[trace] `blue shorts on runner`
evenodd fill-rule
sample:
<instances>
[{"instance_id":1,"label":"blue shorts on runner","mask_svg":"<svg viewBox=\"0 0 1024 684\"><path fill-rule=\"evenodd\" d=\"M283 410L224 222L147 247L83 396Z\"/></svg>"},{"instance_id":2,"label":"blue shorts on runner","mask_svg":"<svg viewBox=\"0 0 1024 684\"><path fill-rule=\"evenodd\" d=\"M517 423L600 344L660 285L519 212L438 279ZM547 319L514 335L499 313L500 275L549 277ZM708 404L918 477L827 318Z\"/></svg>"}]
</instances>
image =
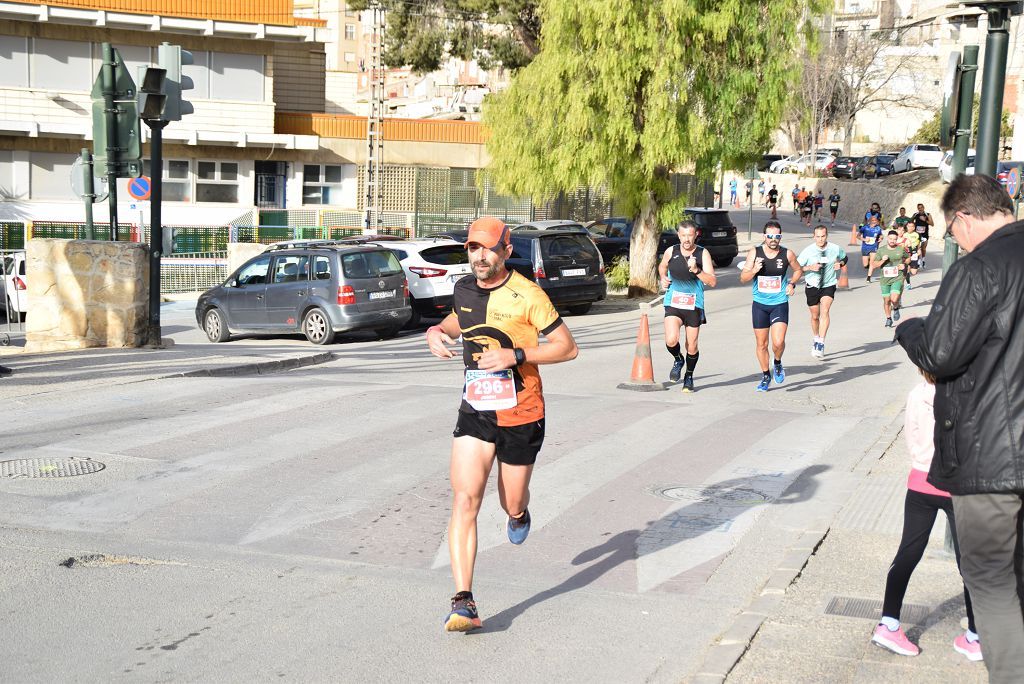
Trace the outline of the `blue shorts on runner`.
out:
<instances>
[{"instance_id":1,"label":"blue shorts on runner","mask_svg":"<svg viewBox=\"0 0 1024 684\"><path fill-rule=\"evenodd\" d=\"M770 328L773 324L782 323L788 324L789 306L788 302L773 304L763 304L756 302L752 302L752 321L754 329L765 329Z\"/></svg>"}]
</instances>

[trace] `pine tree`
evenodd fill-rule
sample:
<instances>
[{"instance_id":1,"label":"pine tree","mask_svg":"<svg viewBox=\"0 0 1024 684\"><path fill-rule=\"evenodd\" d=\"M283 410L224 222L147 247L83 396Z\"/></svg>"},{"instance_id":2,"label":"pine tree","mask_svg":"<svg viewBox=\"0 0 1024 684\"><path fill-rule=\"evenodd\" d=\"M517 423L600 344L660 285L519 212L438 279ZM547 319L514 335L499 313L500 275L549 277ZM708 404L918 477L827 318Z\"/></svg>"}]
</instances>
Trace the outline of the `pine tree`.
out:
<instances>
[{"instance_id":1,"label":"pine tree","mask_svg":"<svg viewBox=\"0 0 1024 684\"><path fill-rule=\"evenodd\" d=\"M669 174L674 171L695 172L700 178L710 178L719 162L726 168L740 168L767 149L800 70L800 46L814 36L807 30L809 17L828 8L830 2L820 0L540 0L541 50L531 63L516 74L509 88L485 102L484 121L489 130L488 151L493 158L488 171L501 191L541 198L553 191L573 189L581 184L606 184L635 218L630 250L630 296L648 296L657 290L656 255L658 227L673 225L681 215L687 198L669 199Z\"/></svg>"}]
</instances>

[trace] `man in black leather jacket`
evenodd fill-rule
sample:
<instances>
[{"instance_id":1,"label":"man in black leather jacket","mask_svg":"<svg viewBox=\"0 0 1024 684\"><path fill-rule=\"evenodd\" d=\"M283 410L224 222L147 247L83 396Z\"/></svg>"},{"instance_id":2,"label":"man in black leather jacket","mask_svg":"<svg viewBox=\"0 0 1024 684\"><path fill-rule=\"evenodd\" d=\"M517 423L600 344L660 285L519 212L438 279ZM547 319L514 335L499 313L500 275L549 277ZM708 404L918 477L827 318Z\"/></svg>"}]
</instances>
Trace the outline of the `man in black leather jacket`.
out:
<instances>
[{"instance_id":1,"label":"man in black leather jacket","mask_svg":"<svg viewBox=\"0 0 1024 684\"><path fill-rule=\"evenodd\" d=\"M991 177L959 175L950 185L940 205L950 231L968 254L953 265L943 279L928 317L911 319L898 326L896 337L916 366L936 376L934 455L928 481L952 494L956 527L961 546L963 576L974 602L984 659L992 682L1024 682L1024 546L1024 293L1024 222L1014 222L1011 202L1002 187Z\"/></svg>"}]
</instances>

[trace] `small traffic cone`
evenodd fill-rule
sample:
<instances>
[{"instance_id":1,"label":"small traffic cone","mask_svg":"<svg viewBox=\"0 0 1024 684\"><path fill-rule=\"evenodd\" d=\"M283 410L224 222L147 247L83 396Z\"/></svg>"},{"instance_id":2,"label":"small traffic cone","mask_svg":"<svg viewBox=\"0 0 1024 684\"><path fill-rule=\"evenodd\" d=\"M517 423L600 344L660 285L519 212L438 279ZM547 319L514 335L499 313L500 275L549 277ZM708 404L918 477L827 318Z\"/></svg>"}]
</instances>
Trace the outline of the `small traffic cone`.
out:
<instances>
[{"instance_id":1,"label":"small traffic cone","mask_svg":"<svg viewBox=\"0 0 1024 684\"><path fill-rule=\"evenodd\" d=\"M654 378L651 352L649 326L645 305L641 305L641 316L630 379L629 383L620 383L617 388L638 391L658 391L667 389L660 383L655 382Z\"/></svg>"},{"instance_id":2,"label":"small traffic cone","mask_svg":"<svg viewBox=\"0 0 1024 684\"><path fill-rule=\"evenodd\" d=\"M854 246L858 244L857 239L857 226L853 225L851 228L850 240L849 241L848 246Z\"/></svg>"},{"instance_id":3,"label":"small traffic cone","mask_svg":"<svg viewBox=\"0 0 1024 684\"><path fill-rule=\"evenodd\" d=\"M841 268L840 272L837 278L837 285L839 289L848 290L850 286L849 287L849 282L848 271L847 266L844 264Z\"/></svg>"}]
</instances>

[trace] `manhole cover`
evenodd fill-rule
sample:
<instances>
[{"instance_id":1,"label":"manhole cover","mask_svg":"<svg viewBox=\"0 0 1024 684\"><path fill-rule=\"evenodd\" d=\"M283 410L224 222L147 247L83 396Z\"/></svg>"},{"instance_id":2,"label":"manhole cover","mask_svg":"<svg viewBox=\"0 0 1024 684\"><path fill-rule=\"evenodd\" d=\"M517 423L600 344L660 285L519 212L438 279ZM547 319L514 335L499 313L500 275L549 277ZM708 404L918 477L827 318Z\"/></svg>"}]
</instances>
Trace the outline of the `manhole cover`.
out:
<instances>
[{"instance_id":1,"label":"manhole cover","mask_svg":"<svg viewBox=\"0 0 1024 684\"><path fill-rule=\"evenodd\" d=\"M745 487L710 485L703 486L672 485L649 489L652 494L673 501L701 501L740 506L752 506L766 503L772 500L770 496L756 489Z\"/></svg>"},{"instance_id":2,"label":"manhole cover","mask_svg":"<svg viewBox=\"0 0 1024 684\"><path fill-rule=\"evenodd\" d=\"M72 458L54 458L20 459L4 461L0 461L0 479L45 478L69 477L97 473L106 467L103 463L89 459Z\"/></svg>"}]
</instances>

